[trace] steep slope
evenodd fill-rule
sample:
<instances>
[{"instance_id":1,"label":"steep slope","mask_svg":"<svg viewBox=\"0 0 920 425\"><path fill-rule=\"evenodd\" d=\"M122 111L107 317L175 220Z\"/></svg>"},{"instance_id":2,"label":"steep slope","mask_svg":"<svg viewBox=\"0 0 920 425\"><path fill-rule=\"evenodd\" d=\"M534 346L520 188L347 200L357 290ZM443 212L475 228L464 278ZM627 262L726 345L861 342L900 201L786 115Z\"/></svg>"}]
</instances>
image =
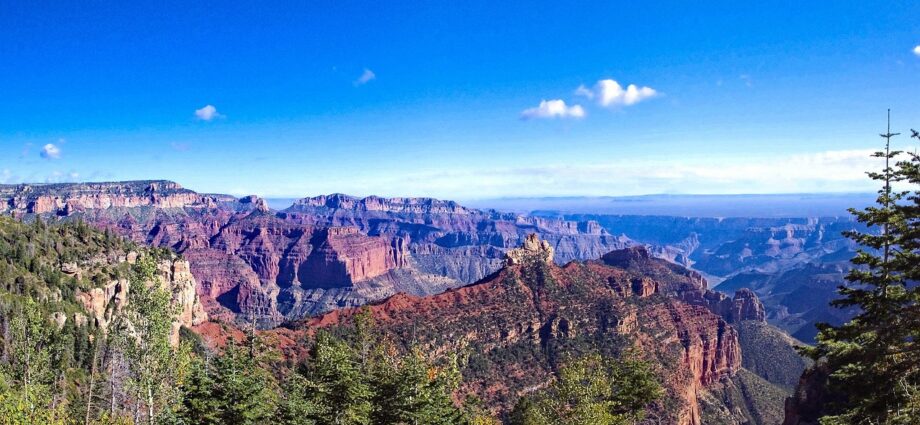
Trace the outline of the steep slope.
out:
<instances>
[{"instance_id":1,"label":"steep slope","mask_svg":"<svg viewBox=\"0 0 920 425\"><path fill-rule=\"evenodd\" d=\"M760 296L769 312L769 320L796 338L812 344L817 333L816 323L824 322L838 325L843 323L855 314L855 310L832 307L829 302L840 297L836 288L847 284L845 277L851 267L848 258L842 261L834 259L835 253L821 258L814 262L802 264L781 271L750 271L737 274L728 279L718 286L719 290L731 291L741 288L750 288Z\"/></svg>"},{"instance_id":2,"label":"steep slope","mask_svg":"<svg viewBox=\"0 0 920 425\"><path fill-rule=\"evenodd\" d=\"M743 321L734 325L739 335L739 341L745 354L742 366L771 383L790 393L794 390L803 371L812 363L797 352L794 347L805 345L790 337L781 330L764 322L754 321Z\"/></svg>"},{"instance_id":3,"label":"steep slope","mask_svg":"<svg viewBox=\"0 0 920 425\"><path fill-rule=\"evenodd\" d=\"M735 388L733 380L742 368L742 353L737 331L713 310L721 311L723 300L692 305L680 299L682 293L704 294L686 298L691 301L710 299L697 274L651 257L641 250L614 251L602 260L555 265L552 244L530 237L521 248L508 252L508 266L478 283L424 298L400 294L365 307L376 319L379 327L398 341L417 344L433 355L451 352L468 353L470 357L464 371L464 393L476 395L499 412L506 412L520 395L547 384L559 363L569 356L597 349L608 355L618 356L628 347L638 347L643 356L653 361L668 393L654 413L666 423L703 424L700 399L716 389ZM348 322L360 309L341 309L317 317L294 327L295 331L310 333L320 328L337 326ZM783 400L761 400L757 394L746 394L747 400L781 415ZM631 259L627 268L607 264L625 258ZM770 385L753 374L748 381Z\"/></svg>"}]
</instances>

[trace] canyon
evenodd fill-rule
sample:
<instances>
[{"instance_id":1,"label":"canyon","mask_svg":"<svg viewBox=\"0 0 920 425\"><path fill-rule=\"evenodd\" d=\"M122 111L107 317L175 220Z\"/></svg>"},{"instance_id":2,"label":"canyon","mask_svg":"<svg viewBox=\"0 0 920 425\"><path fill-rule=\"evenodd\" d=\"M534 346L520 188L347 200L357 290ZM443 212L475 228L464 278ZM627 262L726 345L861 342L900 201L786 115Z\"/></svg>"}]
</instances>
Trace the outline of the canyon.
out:
<instances>
[{"instance_id":1,"label":"canyon","mask_svg":"<svg viewBox=\"0 0 920 425\"><path fill-rule=\"evenodd\" d=\"M548 383L555 368L570 354L598 347L612 355L633 349L657 365L667 391L666 400L655 406L655 415L665 423L691 424L712 423L705 420L721 414L738 423L774 423L776 412L781 412L783 391L743 368L743 346L734 325L746 323L764 327L763 310L755 295L742 290L732 300L708 289L699 274L652 256L643 248L616 249L597 260L573 261L561 266L553 262L553 245L531 234L520 247L506 252L506 265L496 273L476 283L426 297L399 294L361 308L340 309L292 324L282 332L289 340L304 338L296 335L347 324L359 312L368 311L379 328L404 344L416 344L431 354L466 353L470 356L463 370L464 384L461 392L479 397L499 415L507 413L516 398ZM750 395L746 407L730 406L717 400L741 385L741 374L770 390L763 395Z\"/></svg>"},{"instance_id":2,"label":"canyon","mask_svg":"<svg viewBox=\"0 0 920 425\"><path fill-rule=\"evenodd\" d=\"M0 186L0 212L24 219L37 216L49 219L82 220L145 244L172 248L190 262L202 301L213 316L258 322L263 328L338 308L359 305L401 292L417 295L433 294L476 281L496 271L502 265L505 251L518 245L528 234L535 233L555 247L555 261L561 264L571 260L596 258L611 250L634 244L629 238L612 236L592 221L581 222L468 209L454 202L423 198L355 198L340 194L301 199L285 210L272 211L262 199L252 196L237 198L225 195L199 194L168 181L139 181L135 182Z\"/></svg>"},{"instance_id":3,"label":"canyon","mask_svg":"<svg viewBox=\"0 0 920 425\"><path fill-rule=\"evenodd\" d=\"M303 356L299 342L318 328L341 326L365 305L384 329L400 341L420 343L432 354L468 353L462 392L479 397L504 415L520 395L546 384L566 355L597 346L614 356L634 347L659 368L669 400L654 408L664 421L685 424L716 423L779 423L783 399L806 364L792 348L797 342L766 322L776 320L775 285L739 285L732 282L754 273L787 272L832 254L842 257L848 246L830 235L841 222L781 223L751 219L739 223L652 217L646 227L635 218L526 215L468 208L455 202L424 198L358 198L340 194L304 198L281 210L272 210L261 197L200 194L169 181L0 186L0 212L24 220L81 221L143 244L169 248L182 257L160 267L161 280L183 284L171 286L179 313L174 327L193 327L207 340L221 340L254 322L294 357ZM119 281L76 296L100 327L128 288ZM763 360L765 348L777 359ZM716 291L708 280L722 281Z\"/></svg>"}]
</instances>

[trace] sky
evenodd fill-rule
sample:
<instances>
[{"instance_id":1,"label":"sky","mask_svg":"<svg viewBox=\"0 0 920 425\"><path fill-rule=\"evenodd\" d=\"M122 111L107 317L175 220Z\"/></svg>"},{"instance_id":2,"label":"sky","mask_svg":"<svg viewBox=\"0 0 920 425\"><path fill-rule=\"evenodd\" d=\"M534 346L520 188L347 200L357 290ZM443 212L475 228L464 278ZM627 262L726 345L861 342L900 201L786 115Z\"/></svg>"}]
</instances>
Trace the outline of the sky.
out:
<instances>
[{"instance_id":1,"label":"sky","mask_svg":"<svg viewBox=\"0 0 920 425\"><path fill-rule=\"evenodd\" d=\"M741 2L550 2L412 1L210 2L0 1L0 183L170 179L199 192L298 197L337 192L356 195L425 196L463 200L501 197L858 192L875 190L863 172L879 165L867 156L880 146L888 107L892 110L892 130L907 133L920 123L920 1ZM914 149L919 141L902 135L892 140L897 148Z\"/></svg>"}]
</instances>

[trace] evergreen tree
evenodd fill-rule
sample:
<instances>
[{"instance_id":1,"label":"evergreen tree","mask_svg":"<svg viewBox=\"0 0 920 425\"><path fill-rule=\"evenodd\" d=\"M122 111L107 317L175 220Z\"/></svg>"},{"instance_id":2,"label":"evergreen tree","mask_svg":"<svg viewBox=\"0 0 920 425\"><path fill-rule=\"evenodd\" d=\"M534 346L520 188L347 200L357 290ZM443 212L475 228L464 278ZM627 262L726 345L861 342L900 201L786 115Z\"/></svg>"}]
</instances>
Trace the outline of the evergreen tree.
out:
<instances>
[{"instance_id":1,"label":"evergreen tree","mask_svg":"<svg viewBox=\"0 0 920 425\"><path fill-rule=\"evenodd\" d=\"M917 307L920 300L920 221L920 158L914 153L903 159L902 152L890 150L889 138L895 134L882 134L886 139L885 151L873 155L886 161L882 172L869 172L868 176L881 184L875 206L860 210L850 209L857 219L877 232L847 232L848 236L863 246L852 261L856 266L847 277L852 285L839 288L842 298L832 303L840 307L858 307L860 311L853 319L840 326L820 325L816 347L802 350L829 370L828 389L843 401L825 407L826 416L821 419L822 424L854 424L909 423L899 421L912 415L904 413L912 408L914 419L917 413L917 387L920 382L920 314ZM895 190L896 186L904 186L909 190Z\"/></svg>"},{"instance_id":2,"label":"evergreen tree","mask_svg":"<svg viewBox=\"0 0 920 425\"><path fill-rule=\"evenodd\" d=\"M459 374L456 370L456 362L452 359L445 367L436 367L426 360L419 349L413 349L408 355L382 362L373 375L375 392L373 424L455 424L462 423L464 419L462 411L455 406L450 396L459 384Z\"/></svg>"},{"instance_id":3,"label":"evergreen tree","mask_svg":"<svg viewBox=\"0 0 920 425\"><path fill-rule=\"evenodd\" d=\"M596 354L577 359L561 368L556 379L550 387L543 393L521 398L511 414L511 423L517 425L558 424L585 424L612 425L637 423L643 419L645 408L660 397L663 392L654 374L645 362L630 359L624 360L606 359Z\"/></svg>"},{"instance_id":4,"label":"evergreen tree","mask_svg":"<svg viewBox=\"0 0 920 425\"><path fill-rule=\"evenodd\" d=\"M318 425L346 425L371 424L372 400L373 393L367 376L363 371L358 357L352 347L345 342L332 336L322 330L317 336L312 352L312 358L306 369L308 384L304 386L311 392L306 397L315 408L312 418Z\"/></svg>"},{"instance_id":5,"label":"evergreen tree","mask_svg":"<svg viewBox=\"0 0 920 425\"><path fill-rule=\"evenodd\" d=\"M208 361L199 359L194 362L188 378L182 386L183 402L178 415L184 423L199 424L213 424L246 425L263 423L275 416L278 403L276 386L272 374L259 363L259 353L242 346L231 340L225 348L222 354Z\"/></svg>"},{"instance_id":6,"label":"evergreen tree","mask_svg":"<svg viewBox=\"0 0 920 425\"><path fill-rule=\"evenodd\" d=\"M204 425L216 425L221 423L221 402L215 395L215 381L213 377L212 367L209 360L197 358L191 364L189 374L181 386L182 398L182 406L179 412L179 417L186 423Z\"/></svg>"}]
</instances>

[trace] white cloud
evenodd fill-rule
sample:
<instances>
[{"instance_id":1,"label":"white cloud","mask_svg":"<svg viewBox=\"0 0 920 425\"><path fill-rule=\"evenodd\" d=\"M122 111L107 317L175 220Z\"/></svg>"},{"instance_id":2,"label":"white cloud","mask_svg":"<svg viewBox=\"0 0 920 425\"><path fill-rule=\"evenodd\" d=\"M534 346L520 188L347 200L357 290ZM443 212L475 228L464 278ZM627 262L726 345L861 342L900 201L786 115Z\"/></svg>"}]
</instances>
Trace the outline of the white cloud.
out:
<instances>
[{"instance_id":1,"label":"white cloud","mask_svg":"<svg viewBox=\"0 0 920 425\"><path fill-rule=\"evenodd\" d=\"M597 82L592 90L583 85L580 86L576 89L575 94L590 99L597 99L598 104L605 107L623 106L627 106L635 104L647 99L657 96L659 93L653 88L644 86L640 87L633 84L630 84L624 89L620 83L612 79L605 79Z\"/></svg>"},{"instance_id":2,"label":"white cloud","mask_svg":"<svg viewBox=\"0 0 920 425\"><path fill-rule=\"evenodd\" d=\"M374 72L370 70L365 68L363 72L353 83L356 86L360 86L365 84L371 81L376 79L376 76Z\"/></svg>"},{"instance_id":3,"label":"white cloud","mask_svg":"<svg viewBox=\"0 0 920 425\"><path fill-rule=\"evenodd\" d=\"M568 106L563 100L555 99L557 100L542 100L538 106L524 110L521 114L521 119L530 119L567 118L582 118L586 115L584 109L579 105Z\"/></svg>"},{"instance_id":4,"label":"white cloud","mask_svg":"<svg viewBox=\"0 0 920 425\"><path fill-rule=\"evenodd\" d=\"M49 143L44 145L40 153L40 157L47 159L59 159L61 155L61 151L59 147L53 144Z\"/></svg>"},{"instance_id":5,"label":"white cloud","mask_svg":"<svg viewBox=\"0 0 920 425\"><path fill-rule=\"evenodd\" d=\"M920 56L920 45L918 45L914 47L913 52L915 55Z\"/></svg>"},{"instance_id":6,"label":"white cloud","mask_svg":"<svg viewBox=\"0 0 920 425\"><path fill-rule=\"evenodd\" d=\"M593 99L594 97L594 93L593 91L582 84L575 90L574 94L577 96L581 96L585 97L589 99Z\"/></svg>"},{"instance_id":7,"label":"white cloud","mask_svg":"<svg viewBox=\"0 0 920 425\"><path fill-rule=\"evenodd\" d=\"M195 110L195 116L199 119L205 121L210 121L214 119L222 116L213 105L209 104L199 109Z\"/></svg>"}]
</instances>

